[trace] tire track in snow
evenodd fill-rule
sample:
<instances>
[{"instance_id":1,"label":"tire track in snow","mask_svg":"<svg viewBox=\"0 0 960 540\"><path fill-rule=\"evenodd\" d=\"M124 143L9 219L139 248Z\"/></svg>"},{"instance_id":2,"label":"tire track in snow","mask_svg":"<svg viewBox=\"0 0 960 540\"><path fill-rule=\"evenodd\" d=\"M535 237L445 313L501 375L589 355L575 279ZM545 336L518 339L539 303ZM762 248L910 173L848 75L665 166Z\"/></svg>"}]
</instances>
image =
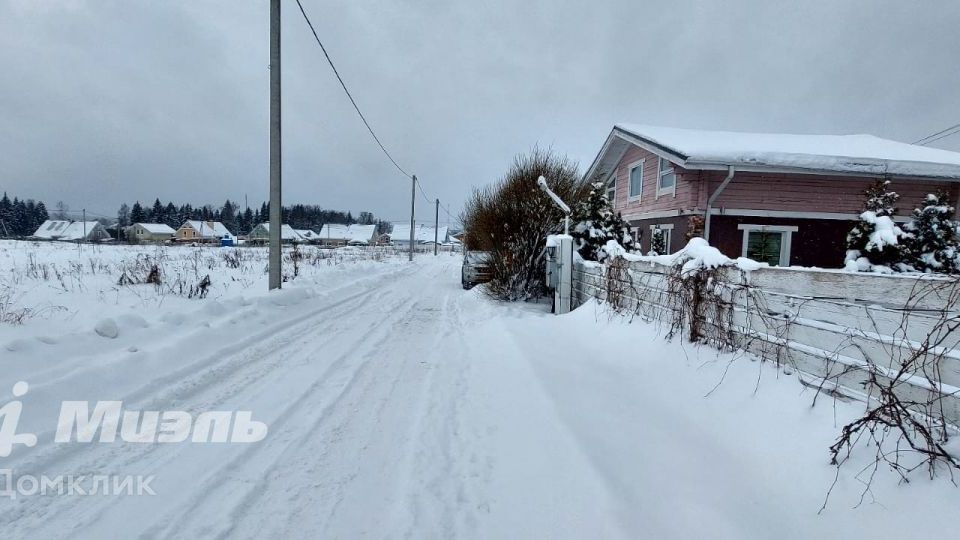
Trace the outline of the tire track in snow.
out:
<instances>
[{"instance_id":1,"label":"tire track in snow","mask_svg":"<svg viewBox=\"0 0 960 540\"><path fill-rule=\"evenodd\" d=\"M185 504L158 521L159 527L149 530L145 536L162 538L191 537L227 537L237 533L235 525L249 508L255 506L258 499L268 494L277 495L277 491L270 492L269 484L279 468L286 464L290 452L309 447L307 443L348 395L369 378L377 349L390 339L392 327L416 308L416 304L409 304L403 311L393 310L390 317L391 326L378 329L376 336L366 336L353 344L360 345L360 351L350 350L335 359L331 369L324 372L279 416L280 421L271 425L271 440L251 447L212 474ZM351 368L346 380L337 385L332 396L323 391L330 382L329 377L341 368ZM211 520L211 514L202 510L215 500L217 517ZM198 525L190 516L201 516L202 522ZM347 362L358 355L360 360L355 365ZM231 500L229 507L222 506L224 497ZM178 520L176 516L189 516L187 520Z\"/></svg>"},{"instance_id":2,"label":"tire track in snow","mask_svg":"<svg viewBox=\"0 0 960 540\"><path fill-rule=\"evenodd\" d=\"M282 353L301 343L303 332L319 332L330 340L336 337L329 329L343 319L341 314L366 305L379 294L383 297L381 288L389 283L387 276L376 287L362 290L313 311L299 323L283 326L283 330L264 343L245 351L243 346L276 329L272 328L238 344L229 346L193 364L205 367L200 373L189 373L186 368L177 374L187 375L184 379L172 376L161 379L161 383L152 382L138 390L134 395L153 395L149 401L136 404L136 397L128 398L133 404L125 401L126 408L134 410L166 410L170 406L195 413L213 409L248 386L237 382L237 374L244 374L246 369L257 368L243 382L254 381L282 365ZM117 467L136 464L142 474L150 474L173 460L188 447L188 443L169 445L147 445L116 443L111 445L80 446L75 444L54 446L49 453L36 456L35 460L17 466L19 470L50 471L56 467L67 468L73 474L87 473L91 474L125 472ZM16 511L8 513L0 520L16 530L30 531L33 526L42 526L47 515L84 509L77 519L77 525L92 522L110 507L104 504L89 506L98 500L48 497L25 499ZM214 394L205 400L195 401L199 394ZM161 454L153 459L161 461L150 463L151 454ZM361 301L360 307L350 302ZM153 467L142 469L148 462ZM193 398L194 403L184 403ZM332 317L319 318L324 314Z\"/></svg>"}]
</instances>

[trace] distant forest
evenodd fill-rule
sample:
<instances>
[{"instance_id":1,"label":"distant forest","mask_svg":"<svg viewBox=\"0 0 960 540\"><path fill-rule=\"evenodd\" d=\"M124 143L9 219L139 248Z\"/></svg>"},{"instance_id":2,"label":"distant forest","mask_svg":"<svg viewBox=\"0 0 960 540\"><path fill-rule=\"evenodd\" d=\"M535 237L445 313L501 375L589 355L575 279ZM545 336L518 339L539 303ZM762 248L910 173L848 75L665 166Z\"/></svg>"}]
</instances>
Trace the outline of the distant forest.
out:
<instances>
[{"instance_id":1,"label":"distant forest","mask_svg":"<svg viewBox=\"0 0 960 540\"><path fill-rule=\"evenodd\" d=\"M114 220L97 215L89 215L87 220L103 222L106 226L115 223L123 228L137 222L154 223L164 223L175 229L188 219L220 221L234 234L245 235L258 224L269 220L268 203L263 203L256 209L248 208L242 209L239 204L228 200L219 208L208 205L196 207L189 204L176 205L172 202L164 204L157 198L151 206L144 206L138 201L130 205L122 203ZM44 203L28 199L10 198L5 192L0 200L0 235L7 237L31 236L46 219L79 219L77 212L71 212L64 203L58 202L53 212L49 213ZM344 224L377 224L379 232L389 232L390 224L376 219L372 212L360 212L356 217L350 212L325 209L315 205L296 204L282 207L282 221L296 229L310 229L318 232L325 223Z\"/></svg>"},{"instance_id":2,"label":"distant forest","mask_svg":"<svg viewBox=\"0 0 960 540\"><path fill-rule=\"evenodd\" d=\"M21 200L15 196L12 201L5 192L0 200L0 234L6 237L26 236L33 234L40 225L49 218L48 212L43 202L37 202L32 199Z\"/></svg>"},{"instance_id":3,"label":"distant forest","mask_svg":"<svg viewBox=\"0 0 960 540\"><path fill-rule=\"evenodd\" d=\"M247 234L258 224L269 220L269 211L267 203L262 203L258 209L241 209L238 204L228 200L218 209L209 205L196 208L188 204L178 206L171 202L164 205L157 198L151 207L144 207L137 201L131 207L126 204L121 205L117 215L117 223L122 227L138 222L163 223L177 229L187 219L220 221L233 233L239 235ZM310 229L318 232L325 223L347 224L381 224L371 212L362 212L355 218L350 211L327 210L316 205L297 204L290 206L284 206L282 210L282 222L296 229Z\"/></svg>"}]
</instances>

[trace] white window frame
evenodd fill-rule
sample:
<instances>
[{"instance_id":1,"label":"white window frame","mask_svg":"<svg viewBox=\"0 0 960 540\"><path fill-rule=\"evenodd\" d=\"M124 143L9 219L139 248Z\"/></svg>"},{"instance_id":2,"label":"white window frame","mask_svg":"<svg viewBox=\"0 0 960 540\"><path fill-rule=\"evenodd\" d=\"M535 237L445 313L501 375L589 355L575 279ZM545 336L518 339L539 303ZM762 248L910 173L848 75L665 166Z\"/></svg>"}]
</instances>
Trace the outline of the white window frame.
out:
<instances>
[{"instance_id":1,"label":"white window frame","mask_svg":"<svg viewBox=\"0 0 960 540\"><path fill-rule=\"evenodd\" d=\"M645 159L641 159L631 163L627 167L627 182L628 184L627 189L628 201L632 202L634 201L642 201L643 184L643 180L645 164ZM636 195L631 195L630 191L632 187L632 178L631 180L632 170L640 168L640 184L639 193Z\"/></svg>"},{"instance_id":2,"label":"white window frame","mask_svg":"<svg viewBox=\"0 0 960 540\"><path fill-rule=\"evenodd\" d=\"M782 236L779 262L779 266L784 267L790 266L791 251L792 243L792 233L799 231L797 226L768 225L752 224L738 224L738 230L742 231L742 245L741 256L747 257L749 233L752 232L777 233L781 233Z\"/></svg>"},{"instance_id":3,"label":"white window frame","mask_svg":"<svg viewBox=\"0 0 960 540\"><path fill-rule=\"evenodd\" d=\"M671 247L672 239L672 232L674 228L674 224L656 224L654 225L650 225L650 231L651 243L653 237L654 231L658 229L664 233L664 243L667 253L661 254L659 255L667 255L672 253Z\"/></svg>"},{"instance_id":4,"label":"white window frame","mask_svg":"<svg viewBox=\"0 0 960 540\"><path fill-rule=\"evenodd\" d=\"M605 191L608 196L611 205L615 210L616 206L616 198L617 176L617 172L615 169L611 174L606 183L605 187L606 191ZM613 192L613 196L611 198L610 194L611 190Z\"/></svg>"},{"instance_id":5,"label":"white window frame","mask_svg":"<svg viewBox=\"0 0 960 540\"><path fill-rule=\"evenodd\" d=\"M656 197L658 198L662 195L668 195L676 196L676 186L677 182L676 171L673 163L662 157L658 159L658 167ZM661 181L663 176L669 173L674 173L674 184L669 188L661 189ZM663 169L662 165L664 161L670 164L670 169Z\"/></svg>"}]
</instances>

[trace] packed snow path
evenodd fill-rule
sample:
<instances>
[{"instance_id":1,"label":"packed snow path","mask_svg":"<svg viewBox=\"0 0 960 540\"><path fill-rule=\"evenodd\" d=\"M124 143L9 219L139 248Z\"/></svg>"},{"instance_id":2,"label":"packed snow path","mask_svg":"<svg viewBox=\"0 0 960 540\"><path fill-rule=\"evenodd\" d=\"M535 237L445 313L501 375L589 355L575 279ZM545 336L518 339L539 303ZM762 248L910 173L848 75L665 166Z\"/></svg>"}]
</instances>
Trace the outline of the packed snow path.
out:
<instances>
[{"instance_id":1,"label":"packed snow path","mask_svg":"<svg viewBox=\"0 0 960 540\"><path fill-rule=\"evenodd\" d=\"M155 496L47 496L0 500L0 525L4 538L636 538L886 537L934 534L955 511L958 493L944 481L896 486L883 470L863 505L854 509L863 487L852 475L842 475L826 512L816 515L834 475L825 454L839 423L859 407L845 402L809 408L810 395L796 381L743 358L733 365L717 391L705 397L727 368L727 357L662 341L647 324L625 324L590 305L559 319L539 306L503 306L460 287L458 259L424 257L412 264L384 264L313 297L293 286L219 324L144 341L138 355L99 348L54 373L35 367L24 414L41 399L124 399L126 410L249 410L270 428L266 439L256 444L55 444L44 433L37 448L15 454L2 463L22 474L153 474Z\"/></svg>"}]
</instances>

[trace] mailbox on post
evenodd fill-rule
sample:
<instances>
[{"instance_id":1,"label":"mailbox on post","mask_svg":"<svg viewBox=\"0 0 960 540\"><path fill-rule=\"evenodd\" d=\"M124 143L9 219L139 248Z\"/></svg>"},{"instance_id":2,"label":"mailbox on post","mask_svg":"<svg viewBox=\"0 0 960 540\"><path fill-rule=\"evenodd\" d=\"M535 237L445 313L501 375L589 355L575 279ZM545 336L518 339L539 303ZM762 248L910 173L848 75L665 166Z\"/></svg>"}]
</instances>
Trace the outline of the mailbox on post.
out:
<instances>
[{"instance_id":1,"label":"mailbox on post","mask_svg":"<svg viewBox=\"0 0 960 540\"><path fill-rule=\"evenodd\" d=\"M572 212L569 206L549 188L545 177L540 176L537 182L540 189L546 193L554 203L564 214L564 235L549 235L546 242L546 284L554 291L554 314L564 314L569 312L571 307L573 253L573 240L569 233L569 219Z\"/></svg>"},{"instance_id":2,"label":"mailbox on post","mask_svg":"<svg viewBox=\"0 0 960 540\"><path fill-rule=\"evenodd\" d=\"M554 293L554 313L559 314L569 313L571 306L573 254L573 238L568 235L551 235L547 237L545 253L546 265L546 284Z\"/></svg>"}]
</instances>

